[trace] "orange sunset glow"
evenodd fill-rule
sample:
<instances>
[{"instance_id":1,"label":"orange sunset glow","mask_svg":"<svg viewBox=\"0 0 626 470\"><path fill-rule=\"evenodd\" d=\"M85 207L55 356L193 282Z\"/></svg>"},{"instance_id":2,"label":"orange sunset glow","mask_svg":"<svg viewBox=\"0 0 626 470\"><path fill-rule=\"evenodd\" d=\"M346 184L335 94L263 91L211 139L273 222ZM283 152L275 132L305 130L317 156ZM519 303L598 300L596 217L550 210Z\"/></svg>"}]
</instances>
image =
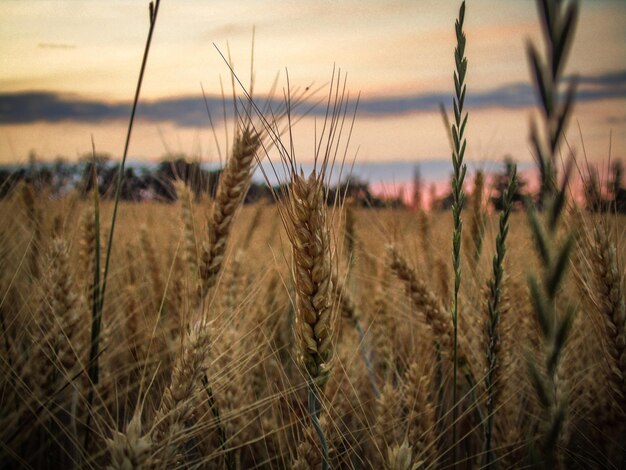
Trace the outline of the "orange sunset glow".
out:
<instances>
[{"instance_id":1,"label":"orange sunset glow","mask_svg":"<svg viewBox=\"0 0 626 470\"><path fill-rule=\"evenodd\" d=\"M457 3L436 1L206 2L189 0L163 3L144 83L129 159L155 161L168 152L181 152L210 162L219 159L202 100L201 84L210 99L214 115L221 116L221 93L232 94L228 68L216 49L229 53L242 83L249 84L252 32L255 28L254 68L256 97L265 97L278 75L277 97L282 97L287 69L292 87L321 86L328 83L334 65L347 74L347 88L354 98L359 92L361 101L354 129L350 156L358 153L357 161L413 161L448 158L449 146L437 103L451 107L454 33L449 21L456 12ZM92 134L98 150L120 156L148 23L145 1L87 1L5 0L0 6L0 48L3 66L0 72L0 163L24 162L31 151L46 161L61 155L70 160L90 151ZM467 31L469 132L467 160L497 160L506 154L521 162L533 160L528 141L528 123L535 104L526 57L526 43L540 38L536 7L532 1L474 0L469 9L466 24ZM590 161L609 159L609 138L613 159L626 153L626 3L603 0L582 2L577 33L565 75L579 77L579 97L567 136L569 144L579 151L583 141ZM313 138L314 118L304 118L295 131L302 143L301 159L308 160ZM225 139L223 121L217 120L216 136ZM316 99L327 93L322 87ZM88 101L91 110L81 110Z\"/></svg>"}]
</instances>

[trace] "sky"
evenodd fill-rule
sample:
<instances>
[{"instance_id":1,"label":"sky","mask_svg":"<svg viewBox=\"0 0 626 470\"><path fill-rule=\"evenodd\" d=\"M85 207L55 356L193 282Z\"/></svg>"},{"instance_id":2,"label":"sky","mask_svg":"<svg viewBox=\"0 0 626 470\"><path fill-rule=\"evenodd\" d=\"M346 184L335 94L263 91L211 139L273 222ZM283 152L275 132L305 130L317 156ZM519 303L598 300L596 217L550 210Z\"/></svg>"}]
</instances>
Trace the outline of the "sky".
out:
<instances>
[{"instance_id":1,"label":"sky","mask_svg":"<svg viewBox=\"0 0 626 470\"><path fill-rule=\"evenodd\" d=\"M447 0L384 1L380 0L215 0L162 0L129 153L136 160L157 160L167 153L183 153L208 161L220 160L215 135L222 151L226 148L226 124L232 139L232 117L222 118L222 91L232 96L230 72L219 51L230 55L236 73L247 88L250 82L252 34L254 29L254 92L262 103L278 78L275 102L281 101L288 71L290 88L318 90L309 103L325 99L334 68L341 69L351 99L361 95L347 156L361 162L430 160L450 157L449 145L439 107L441 101L451 110L453 87L454 22L460 2ZM62 155L72 160L90 151L92 135L97 149L118 157L122 153L127 123L148 28L148 8L145 0L3 0L0 4L0 163L24 162L32 150L43 160ZM508 154L519 162L532 161L528 127L536 105L526 55L526 42L541 40L537 8L533 0L468 0L466 18L468 73L467 103L470 115L467 130L469 161L497 160ZM568 145L591 161L600 162L626 156L626 2L618 0L583 0L576 36L564 74L579 77L578 100L566 135ZM297 122L294 129L298 159L308 162L313 156L315 128L320 125L324 108L319 107ZM211 131L201 91L206 93L216 129Z\"/></svg>"}]
</instances>

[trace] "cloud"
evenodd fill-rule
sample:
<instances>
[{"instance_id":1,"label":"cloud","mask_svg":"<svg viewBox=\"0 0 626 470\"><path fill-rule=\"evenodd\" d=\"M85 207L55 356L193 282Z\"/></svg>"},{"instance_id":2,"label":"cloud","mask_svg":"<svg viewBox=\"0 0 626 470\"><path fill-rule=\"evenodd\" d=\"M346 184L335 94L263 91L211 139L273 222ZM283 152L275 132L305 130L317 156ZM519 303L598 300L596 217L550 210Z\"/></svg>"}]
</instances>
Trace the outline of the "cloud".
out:
<instances>
[{"instance_id":1,"label":"cloud","mask_svg":"<svg viewBox=\"0 0 626 470\"><path fill-rule=\"evenodd\" d=\"M74 97L67 97L51 92L25 92L21 93L6 93L0 94L0 124L20 124L40 121L57 122L67 120L86 121L90 122L120 118L129 115L131 105L123 104L109 104L104 102L81 100Z\"/></svg>"},{"instance_id":2,"label":"cloud","mask_svg":"<svg viewBox=\"0 0 626 470\"><path fill-rule=\"evenodd\" d=\"M615 86L617 87L626 85L626 70L617 70L593 76L573 76L571 75L567 78L577 78L579 85L594 85L611 87Z\"/></svg>"},{"instance_id":3,"label":"cloud","mask_svg":"<svg viewBox=\"0 0 626 470\"><path fill-rule=\"evenodd\" d=\"M362 100L359 105L359 115L393 115L424 111L433 111L439 108L440 103L449 104L452 98L451 94L446 92L430 93L412 96L388 97L366 100ZM534 104L534 97L532 87L527 84L513 84L482 92L468 93L466 103L469 109L475 109L495 107L506 108L521 108L530 106Z\"/></svg>"},{"instance_id":4,"label":"cloud","mask_svg":"<svg viewBox=\"0 0 626 470\"><path fill-rule=\"evenodd\" d=\"M0 93L0 124L21 124L35 122L58 122L65 121L98 122L129 118L131 103L110 103L103 101L85 100L75 96L58 94L53 92L21 92L17 93ZM169 121L183 127L206 126L209 122L207 111L208 106L215 124L224 118L224 104L221 96L207 96L206 104L202 96L184 96L150 101L140 101L137 111L137 117L148 121L159 122ZM437 110L441 102L449 106L451 98L450 92L432 92L423 94L370 98L361 98L358 107L358 116L382 117ZM533 87L528 83L514 83L484 91L468 93L467 103L468 109L479 109L494 108L515 109L533 106L537 103ZM599 75L578 77L577 101L581 102L611 99L623 99L626 95L626 70L618 70ZM313 115L324 115L325 106L317 106L311 110L312 102L306 102L294 110L294 114L309 112ZM275 114L284 106L282 99L266 98L256 103L262 108L271 107ZM231 100L226 99L226 117L232 117L234 112ZM348 113L356 102L350 100Z\"/></svg>"},{"instance_id":5,"label":"cloud","mask_svg":"<svg viewBox=\"0 0 626 470\"><path fill-rule=\"evenodd\" d=\"M36 46L41 49L75 49L76 45L72 44L58 43L40 43Z\"/></svg>"},{"instance_id":6,"label":"cloud","mask_svg":"<svg viewBox=\"0 0 626 470\"><path fill-rule=\"evenodd\" d=\"M103 101L87 100L71 95L64 95L52 92L20 92L16 93L0 93L0 124L24 124L36 122L60 122L65 121L98 122L125 119L129 117L131 110L131 103L110 103ZM137 108L137 118L155 122L171 121L184 128L209 124L208 107L212 120L218 123L225 115L229 118L235 114L231 99L227 97L225 101L219 96L209 96L205 99L201 96L188 96L148 101L140 101ZM270 105L275 113L285 108L283 101L276 99L263 99L256 103L263 111ZM304 103L297 110L301 111L310 108L309 103ZM243 113L244 103L238 103L239 111Z\"/></svg>"}]
</instances>

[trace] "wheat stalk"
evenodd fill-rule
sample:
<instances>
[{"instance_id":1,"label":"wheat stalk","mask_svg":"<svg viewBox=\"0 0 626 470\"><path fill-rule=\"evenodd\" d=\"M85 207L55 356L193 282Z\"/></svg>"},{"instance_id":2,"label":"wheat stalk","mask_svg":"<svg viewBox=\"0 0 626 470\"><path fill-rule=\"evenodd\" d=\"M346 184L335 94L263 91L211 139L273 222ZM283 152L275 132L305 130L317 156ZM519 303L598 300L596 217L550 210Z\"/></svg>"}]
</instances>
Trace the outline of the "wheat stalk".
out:
<instances>
[{"instance_id":1,"label":"wheat stalk","mask_svg":"<svg viewBox=\"0 0 626 470\"><path fill-rule=\"evenodd\" d=\"M527 49L534 83L539 95L543 121L544 133L539 132L536 121L532 120L531 131L531 141L535 152L534 157L539 167L541 182L539 201L542 206L557 194L557 169L556 165L557 151L570 115L576 87L575 79L570 83L564 100L560 99L559 85L573 38L578 15L578 5L577 1L569 2L564 9L562 0L537 0L545 39L546 59L542 59L535 45L529 42Z\"/></svg>"},{"instance_id":2,"label":"wheat stalk","mask_svg":"<svg viewBox=\"0 0 626 470\"><path fill-rule=\"evenodd\" d=\"M465 55L466 38L463 28L465 13L465 2L463 1L460 6L459 15L455 25L456 38L455 59L456 68L454 74L455 95L453 105L455 120L451 130L453 144L452 161L453 165L452 192L453 199L452 208L454 227L452 249L452 261L454 272L454 293L451 309L453 328L453 384L452 413L453 417L452 440L452 463L456 466L456 452L457 390L458 319L459 303L458 297L461 281L461 248L462 226L461 214L465 197L463 189L463 185L466 172L466 166L463 162L466 146L466 142L464 133L468 117L467 113L463 114L466 91L465 78L467 70L467 59Z\"/></svg>"},{"instance_id":3,"label":"wheat stalk","mask_svg":"<svg viewBox=\"0 0 626 470\"><path fill-rule=\"evenodd\" d=\"M504 210L500 215L499 224L499 232L496 238L496 253L492 261L493 277L488 283L489 293L487 304L488 317L485 323L485 341L487 345L486 356L487 370L484 381L487 394L486 402L487 418L485 425L485 456L487 468L492 468L495 457L492 452L492 441L495 408L502 390L501 378L500 339L500 326L502 285L504 276L504 260L506 253L506 244L509 228L509 218L517 185L516 167L514 167L512 176L508 186L502 197Z\"/></svg>"},{"instance_id":4,"label":"wheat stalk","mask_svg":"<svg viewBox=\"0 0 626 470\"><path fill-rule=\"evenodd\" d=\"M528 216L536 247L541 263L541 275L539 279L533 274L529 275L528 283L536 319L538 323L544 346L544 362L541 368L533 359L529 360L529 370L532 383L543 410L542 434L538 454L531 456L537 464L551 469L562 456L557 453L565 422L567 402L559 379L559 364L573 321L575 310L571 304L562 305L558 300L558 294L564 279L570 255L574 245L574 237L570 232L561 243L557 239L558 220L563 206L548 199L549 209L547 224L542 222L533 207L529 208ZM564 199L568 183L564 183L557 196Z\"/></svg>"},{"instance_id":5,"label":"wheat stalk","mask_svg":"<svg viewBox=\"0 0 626 470\"><path fill-rule=\"evenodd\" d=\"M534 207L529 208L529 222L541 264L541 282L533 275L529 275L529 287L534 309L544 342L544 363L541 369L534 360L529 360L529 369L532 383L543 410L543 428L538 450L533 452L532 459L536 465L552 468L563 456L558 450L565 426L567 401L559 384L558 373L560 359L572 325L575 309L569 304L563 314L559 313L557 295L562 284L574 242L573 236L569 233L561 243L557 239L558 224L565 205L571 164L567 167L561 188L557 188L556 156L574 100L575 84L571 84L564 101L560 104L558 85L564 69L568 51L574 35L574 29L578 14L577 2L567 4L564 10L561 0L540 0L538 4L545 38L547 60L542 60L534 45L528 44L528 55L532 70L535 87L539 95L544 127L543 138L538 131L536 123L532 120L531 137L541 177L539 207L546 210L545 221L540 220Z\"/></svg>"}]
</instances>

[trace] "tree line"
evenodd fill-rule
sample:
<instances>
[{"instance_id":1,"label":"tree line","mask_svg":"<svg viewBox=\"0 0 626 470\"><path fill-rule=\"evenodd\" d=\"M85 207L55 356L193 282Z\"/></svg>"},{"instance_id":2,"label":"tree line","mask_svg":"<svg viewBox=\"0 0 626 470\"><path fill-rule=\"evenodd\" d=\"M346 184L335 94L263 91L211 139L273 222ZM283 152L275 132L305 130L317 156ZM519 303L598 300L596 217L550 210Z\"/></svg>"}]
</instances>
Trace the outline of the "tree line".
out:
<instances>
[{"instance_id":1,"label":"tree line","mask_svg":"<svg viewBox=\"0 0 626 470\"><path fill-rule=\"evenodd\" d=\"M51 197L60 198L75 190L85 197L92 192L96 180L100 196L104 199L113 198L119 175L120 165L113 162L108 154L97 154L83 157L78 162L70 163L61 159L46 165L38 164L32 154L28 165L0 168L0 199L8 196L15 185L21 181L29 182L38 191L44 191ZM187 159L184 155L166 156L155 168L127 166L124 171L120 193L121 200L138 202L149 200L171 203L177 200L173 182L182 179L200 200L204 195L214 197L222 169L210 170L203 168L200 162ZM410 207L421 209L425 198L424 183L421 178L417 164L410 199L402 195L386 198L373 194L368 182L353 178L328 188L327 196L329 205L347 196L356 206L377 208L388 207ZM596 168L589 165L583 179L583 195L587 209L594 212L614 211L626 214L626 190L623 185L623 164L620 159L611 163L608 180L603 188ZM496 210L502 210L501 194L508 185L513 172L514 162L509 158L505 158L500 172L491 175L487 201ZM244 202L248 204L264 200L269 202L285 194L287 188L279 185L271 187L266 184L252 181ZM432 183L429 196L431 210L448 210L452 202L451 191L438 196ZM527 183L521 178L512 201L520 208L526 199L537 197L526 190ZM484 175L478 171L474 179L483 181Z\"/></svg>"}]
</instances>

